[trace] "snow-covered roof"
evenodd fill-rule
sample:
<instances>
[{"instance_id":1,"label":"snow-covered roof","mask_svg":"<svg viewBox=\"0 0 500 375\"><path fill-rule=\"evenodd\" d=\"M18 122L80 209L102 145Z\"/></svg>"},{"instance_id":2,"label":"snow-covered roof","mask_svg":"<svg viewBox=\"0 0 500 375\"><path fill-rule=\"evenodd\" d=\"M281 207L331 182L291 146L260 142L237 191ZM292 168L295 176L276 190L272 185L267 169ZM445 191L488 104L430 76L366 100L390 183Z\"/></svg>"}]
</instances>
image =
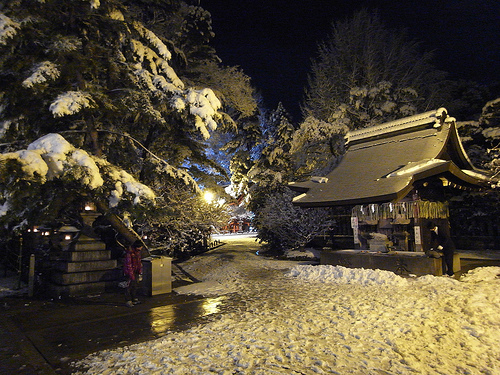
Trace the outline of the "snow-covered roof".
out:
<instances>
[{"instance_id":1,"label":"snow-covered roof","mask_svg":"<svg viewBox=\"0 0 500 375\"><path fill-rule=\"evenodd\" d=\"M442 122L446 117L446 110L442 108L439 109L404 118L379 125L351 131L346 134L346 140L348 144L361 141L365 141L369 139L391 136L392 135L422 126L426 126L430 124L436 127L441 126Z\"/></svg>"},{"instance_id":2,"label":"snow-covered roof","mask_svg":"<svg viewBox=\"0 0 500 375\"><path fill-rule=\"evenodd\" d=\"M304 182L289 184L290 188L303 194L294 198L294 204L305 207L345 205L397 201L405 197L412 189L416 182L434 177L439 178L447 185L471 188L485 185L489 180L489 175L473 166L463 148L455 126L455 120L447 115L447 111L442 108L437 110L368 128L349 132L346 136L348 149L341 162L326 178L326 182L318 183L317 178Z\"/></svg>"}]
</instances>

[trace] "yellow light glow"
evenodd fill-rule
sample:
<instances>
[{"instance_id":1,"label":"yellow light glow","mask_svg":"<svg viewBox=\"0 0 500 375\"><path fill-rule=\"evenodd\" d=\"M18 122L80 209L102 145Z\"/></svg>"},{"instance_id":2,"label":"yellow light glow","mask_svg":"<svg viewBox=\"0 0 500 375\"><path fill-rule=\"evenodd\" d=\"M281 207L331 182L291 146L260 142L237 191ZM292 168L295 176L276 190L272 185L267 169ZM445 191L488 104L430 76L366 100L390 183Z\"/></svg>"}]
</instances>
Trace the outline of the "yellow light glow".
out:
<instances>
[{"instance_id":1,"label":"yellow light glow","mask_svg":"<svg viewBox=\"0 0 500 375\"><path fill-rule=\"evenodd\" d=\"M204 194L204 199L208 204L212 203L215 197L215 196L212 192L208 191L207 190Z\"/></svg>"},{"instance_id":2,"label":"yellow light glow","mask_svg":"<svg viewBox=\"0 0 500 375\"><path fill-rule=\"evenodd\" d=\"M95 211L96 209L96 207L94 203L92 202L87 202L86 204L85 202L84 210L87 211Z\"/></svg>"}]
</instances>

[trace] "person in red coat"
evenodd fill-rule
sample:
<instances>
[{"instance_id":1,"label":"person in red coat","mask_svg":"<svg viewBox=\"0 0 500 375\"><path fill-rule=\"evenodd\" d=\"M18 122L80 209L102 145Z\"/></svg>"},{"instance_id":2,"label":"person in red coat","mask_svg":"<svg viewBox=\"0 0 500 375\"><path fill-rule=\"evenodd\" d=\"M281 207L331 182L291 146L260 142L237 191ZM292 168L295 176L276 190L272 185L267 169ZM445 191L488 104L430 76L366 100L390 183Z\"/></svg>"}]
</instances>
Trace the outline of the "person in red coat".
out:
<instances>
[{"instance_id":1,"label":"person in red coat","mask_svg":"<svg viewBox=\"0 0 500 375\"><path fill-rule=\"evenodd\" d=\"M125 289L126 306L132 307L136 304L140 303L136 296L138 284L142 279L142 263L141 254L143 247L142 241L136 240L132 245L127 248L123 265L123 270L124 274L128 281L128 285Z\"/></svg>"}]
</instances>

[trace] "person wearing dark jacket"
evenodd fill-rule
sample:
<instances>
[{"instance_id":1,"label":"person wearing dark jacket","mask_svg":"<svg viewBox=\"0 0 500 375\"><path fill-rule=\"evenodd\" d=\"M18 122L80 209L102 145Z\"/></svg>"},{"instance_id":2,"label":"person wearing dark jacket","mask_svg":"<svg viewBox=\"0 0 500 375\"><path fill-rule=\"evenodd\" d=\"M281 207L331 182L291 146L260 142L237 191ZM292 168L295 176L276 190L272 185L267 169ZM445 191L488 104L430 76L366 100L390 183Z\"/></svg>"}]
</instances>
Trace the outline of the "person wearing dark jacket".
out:
<instances>
[{"instance_id":1,"label":"person wearing dark jacket","mask_svg":"<svg viewBox=\"0 0 500 375\"><path fill-rule=\"evenodd\" d=\"M123 270L124 274L128 281L128 285L125 289L126 306L132 307L136 304L140 303L136 296L137 292L138 284L142 279L142 264L141 253L143 246L142 241L136 240L132 245L127 248L123 265Z\"/></svg>"},{"instance_id":2,"label":"person wearing dark jacket","mask_svg":"<svg viewBox=\"0 0 500 375\"><path fill-rule=\"evenodd\" d=\"M428 227L431 232L431 245L430 253L441 252L443 255L444 260L444 264L446 267L446 274L450 276L454 276L453 265L453 259L455 248L454 244L450 237L444 229L440 228L434 223L428 223Z\"/></svg>"}]
</instances>

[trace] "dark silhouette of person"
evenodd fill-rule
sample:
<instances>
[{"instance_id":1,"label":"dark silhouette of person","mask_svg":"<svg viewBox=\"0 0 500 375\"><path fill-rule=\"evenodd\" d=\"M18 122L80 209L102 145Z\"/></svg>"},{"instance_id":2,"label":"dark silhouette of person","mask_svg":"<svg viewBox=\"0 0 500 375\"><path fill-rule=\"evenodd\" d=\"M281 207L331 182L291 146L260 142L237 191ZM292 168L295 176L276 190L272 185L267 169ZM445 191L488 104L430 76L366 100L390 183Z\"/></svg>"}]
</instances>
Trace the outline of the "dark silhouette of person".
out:
<instances>
[{"instance_id":1,"label":"dark silhouette of person","mask_svg":"<svg viewBox=\"0 0 500 375\"><path fill-rule=\"evenodd\" d=\"M431 233L431 241L430 245L431 247L430 252L442 252L444 260L443 264L446 268L446 274L450 276L454 276L453 265L453 258L455 250L454 244L450 237L448 232L443 228L438 227L438 225L430 221L427 226Z\"/></svg>"}]
</instances>

